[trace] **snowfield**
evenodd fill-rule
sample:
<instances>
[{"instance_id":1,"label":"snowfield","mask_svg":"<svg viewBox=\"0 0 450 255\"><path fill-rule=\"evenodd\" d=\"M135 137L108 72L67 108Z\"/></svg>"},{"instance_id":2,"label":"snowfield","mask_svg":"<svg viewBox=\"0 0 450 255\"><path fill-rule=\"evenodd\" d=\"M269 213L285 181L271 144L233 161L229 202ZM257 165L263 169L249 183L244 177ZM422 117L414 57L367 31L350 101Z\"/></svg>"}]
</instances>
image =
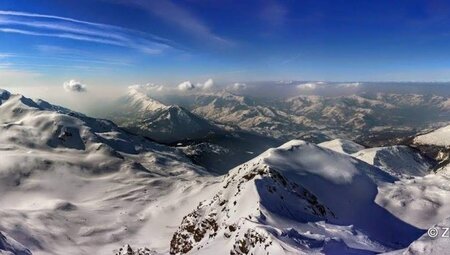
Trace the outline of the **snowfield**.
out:
<instances>
[{"instance_id":1,"label":"snowfield","mask_svg":"<svg viewBox=\"0 0 450 255\"><path fill-rule=\"evenodd\" d=\"M145 92L138 88L131 87L125 97L121 99L120 106L107 116L129 131L146 136L156 141L166 143L172 143L185 140L202 138L206 136L220 131L220 128L209 121L177 105L169 105L167 106L160 102L147 96Z\"/></svg>"},{"instance_id":2,"label":"snowfield","mask_svg":"<svg viewBox=\"0 0 450 255\"><path fill-rule=\"evenodd\" d=\"M365 149L353 154L353 156L359 159L377 167L395 176L401 177L416 176L423 176L428 174L430 170L435 164L432 160L425 157L418 152L407 146L391 146L387 147L382 147Z\"/></svg>"},{"instance_id":3,"label":"snowfield","mask_svg":"<svg viewBox=\"0 0 450 255\"><path fill-rule=\"evenodd\" d=\"M200 203L195 210L186 216L171 241L171 253L176 254L188 253L195 254L209 254L213 251L224 250L224 255L228 249L233 254L309 254L313 253L356 254L378 253L405 247L423 234L424 230L404 222L390 213L375 202L379 185L394 183L397 179L381 170L345 154L335 152L304 141L291 141L276 149L271 149L252 160L230 171L223 181L220 190L213 195L212 199Z\"/></svg>"},{"instance_id":4,"label":"snowfield","mask_svg":"<svg viewBox=\"0 0 450 255\"><path fill-rule=\"evenodd\" d=\"M232 169L224 176L213 175L204 168L194 164L180 150L158 144L146 138L125 132L110 121L94 118L39 100L33 100L0 89L0 254L37 255L63 254L67 255L94 254L154 254L349 254L442 254L449 246L444 240L427 238L425 230L435 225L446 226L450 212L450 175L448 169L435 173L431 171L432 162L407 146L397 146L366 149L350 141L338 140L318 145L300 140L290 141L277 148L273 148ZM148 98L136 98L135 104L145 109L167 109L156 102L142 102Z\"/></svg>"},{"instance_id":5,"label":"snowfield","mask_svg":"<svg viewBox=\"0 0 450 255\"><path fill-rule=\"evenodd\" d=\"M200 201L209 181L207 176L200 182L196 180L207 173L202 168L194 165L185 157L174 149L156 144L141 137L130 135L122 131L109 121L94 119L75 113L17 95L12 95L3 91L1 95L0 116L0 158L0 230L26 246L35 254L111 254L113 250L126 243L141 245L148 245L164 254L170 240L170 236L176 228L177 219L190 210L193 202Z\"/></svg>"},{"instance_id":6,"label":"snowfield","mask_svg":"<svg viewBox=\"0 0 450 255\"><path fill-rule=\"evenodd\" d=\"M318 144L319 146L333 150L341 153L350 154L355 153L364 149L365 149L365 147L361 145L349 140L339 139L334 139L334 140L323 142Z\"/></svg>"},{"instance_id":7,"label":"snowfield","mask_svg":"<svg viewBox=\"0 0 450 255\"><path fill-rule=\"evenodd\" d=\"M440 128L429 133L425 134L415 137L414 142L418 144L427 145L434 145L439 146L446 147L450 146L450 126L446 126L441 128Z\"/></svg>"}]
</instances>

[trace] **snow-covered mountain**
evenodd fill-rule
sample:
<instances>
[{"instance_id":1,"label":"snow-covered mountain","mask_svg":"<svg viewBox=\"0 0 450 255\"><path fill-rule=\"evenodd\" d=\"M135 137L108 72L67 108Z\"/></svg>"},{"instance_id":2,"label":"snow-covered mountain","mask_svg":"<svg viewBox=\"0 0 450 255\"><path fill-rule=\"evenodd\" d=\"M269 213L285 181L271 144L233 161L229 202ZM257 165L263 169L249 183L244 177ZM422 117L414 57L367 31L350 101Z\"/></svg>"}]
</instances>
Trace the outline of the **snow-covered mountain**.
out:
<instances>
[{"instance_id":1,"label":"snow-covered mountain","mask_svg":"<svg viewBox=\"0 0 450 255\"><path fill-rule=\"evenodd\" d=\"M377 186L395 182L395 178L381 170L347 155L335 152L304 141L291 141L276 149L271 149L252 160L231 170L208 200L201 202L194 211L184 217L171 242L171 254L209 254L213 252L223 254L309 254L313 253L336 254L363 254L387 251L404 247L422 234L424 230L405 223L387 211L376 203Z\"/></svg>"},{"instance_id":2,"label":"snow-covered mountain","mask_svg":"<svg viewBox=\"0 0 450 255\"><path fill-rule=\"evenodd\" d=\"M192 113L186 109L177 105L166 105L156 100L151 98L143 91L138 88L131 87L125 97L120 100L120 106L112 113L107 116L126 129L134 133L140 134L159 142L172 143L179 141L197 139L202 138L215 133L222 132L220 128L209 121L197 115Z\"/></svg>"},{"instance_id":3,"label":"snow-covered mountain","mask_svg":"<svg viewBox=\"0 0 450 255\"><path fill-rule=\"evenodd\" d=\"M220 93L197 95L192 103L189 107L195 113L213 121L242 129L262 135L279 139L285 139L287 134L292 137L298 134L303 134L305 130L309 129L303 124L307 123L310 124L310 121L301 117L290 116L289 114L277 108L277 105L267 104L263 103L259 100L253 99L249 97L236 95L229 92L222 92Z\"/></svg>"},{"instance_id":4,"label":"snow-covered mountain","mask_svg":"<svg viewBox=\"0 0 450 255\"><path fill-rule=\"evenodd\" d=\"M177 147L196 163L209 169L209 171L217 173L225 173L231 168L239 164L248 160L267 149L275 146L279 146L282 142L272 138L263 136L255 133L222 125L217 125L197 115L178 105L173 105L167 106L160 102L148 96L145 90L139 87L130 87L127 96L122 99L122 104L114 114L109 115L113 120L128 131L148 137L155 141L160 142ZM116 114L120 112L123 114Z\"/></svg>"},{"instance_id":5,"label":"snow-covered mountain","mask_svg":"<svg viewBox=\"0 0 450 255\"><path fill-rule=\"evenodd\" d=\"M415 150L407 146L397 145L399 146L380 147L361 150L352 155L357 158L381 169L395 176L423 176L429 174L430 170L437 164L431 159L426 157Z\"/></svg>"},{"instance_id":6,"label":"snow-covered mountain","mask_svg":"<svg viewBox=\"0 0 450 255\"><path fill-rule=\"evenodd\" d=\"M432 158L436 159L439 163L435 168L436 171L444 170L450 166L450 126L444 126L444 127L434 130L428 132L417 136L412 139L411 145L415 147L423 153L427 155Z\"/></svg>"},{"instance_id":7,"label":"snow-covered mountain","mask_svg":"<svg viewBox=\"0 0 450 255\"><path fill-rule=\"evenodd\" d=\"M318 143L319 146L350 155L369 164L377 167L396 177L421 176L429 174L431 170L437 163L433 159L421 154L419 150L403 145L398 145L382 147L366 148L363 146L352 141L343 139L335 139L326 142Z\"/></svg>"},{"instance_id":8,"label":"snow-covered mountain","mask_svg":"<svg viewBox=\"0 0 450 255\"><path fill-rule=\"evenodd\" d=\"M439 96L430 96L411 94L388 94L384 93L338 96L303 95L290 98L260 98L247 95L238 95L228 91L213 93L202 93L186 96L172 96L170 102L182 102L184 106L193 112L217 123L238 127L246 130L286 141L299 138L304 139L314 138L313 142L322 142L330 138L344 138L361 141L366 145L386 145L398 139L412 135L425 128L434 127L450 122L450 104L448 98ZM321 136L310 137L311 133L321 133L326 139L315 140ZM414 117L409 113L415 112Z\"/></svg>"},{"instance_id":9,"label":"snow-covered mountain","mask_svg":"<svg viewBox=\"0 0 450 255\"><path fill-rule=\"evenodd\" d=\"M355 153L364 149L365 149L365 147L352 141L343 139L335 139L329 141L323 142L318 144L319 146L333 150L337 152L349 154Z\"/></svg>"},{"instance_id":10,"label":"snow-covered mountain","mask_svg":"<svg viewBox=\"0 0 450 255\"><path fill-rule=\"evenodd\" d=\"M450 126L447 126L440 128L428 133L415 137L414 142L415 144L424 145L431 145L443 147L449 147L450 145Z\"/></svg>"},{"instance_id":11,"label":"snow-covered mountain","mask_svg":"<svg viewBox=\"0 0 450 255\"><path fill-rule=\"evenodd\" d=\"M211 175L206 169L195 164L181 151L188 148L174 148L158 144L146 138L124 131L110 121L93 118L41 100L35 100L0 90L0 253L30 251L37 255L60 254L171 254L362 254L415 251L422 246L427 250L435 243L423 237L426 229L446 219L450 213L450 177L448 169L436 172L425 171L428 160L415 151L404 146L364 149L351 141L339 140L319 145L299 140L295 140L266 151L258 156L255 152L248 153L253 159L232 169L224 176ZM135 106L142 105L144 109L159 107L160 103L135 100ZM217 151L220 156L221 148L204 146L199 151Z\"/></svg>"},{"instance_id":12,"label":"snow-covered mountain","mask_svg":"<svg viewBox=\"0 0 450 255\"><path fill-rule=\"evenodd\" d=\"M208 136L202 139L181 142L177 144L176 148L179 149L197 164L201 165L208 169L208 171L223 174L227 173L232 168L255 157L257 155L272 147L277 147L283 143L279 140L244 131L230 130L223 133Z\"/></svg>"},{"instance_id":13,"label":"snow-covered mountain","mask_svg":"<svg viewBox=\"0 0 450 255\"><path fill-rule=\"evenodd\" d=\"M0 98L0 230L25 246L35 254L66 254L70 255L91 254L110 254L122 244L129 243L146 246L151 239L153 249L167 249L172 231L170 222L192 209L192 204L202 200L202 193L210 181L204 169L191 163L189 159L175 149L154 143L145 138L124 132L110 121L91 118L45 102L31 99L1 90ZM155 233L150 229L159 229Z\"/></svg>"}]
</instances>

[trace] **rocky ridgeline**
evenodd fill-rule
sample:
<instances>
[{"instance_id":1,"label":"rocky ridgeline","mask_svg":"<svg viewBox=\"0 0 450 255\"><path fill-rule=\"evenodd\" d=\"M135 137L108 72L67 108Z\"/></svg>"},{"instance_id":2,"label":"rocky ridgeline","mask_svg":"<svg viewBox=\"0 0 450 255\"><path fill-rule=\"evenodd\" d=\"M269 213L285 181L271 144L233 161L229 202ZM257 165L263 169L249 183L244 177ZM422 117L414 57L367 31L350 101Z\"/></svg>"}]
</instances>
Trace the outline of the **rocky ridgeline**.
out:
<instances>
[{"instance_id":1,"label":"rocky ridgeline","mask_svg":"<svg viewBox=\"0 0 450 255\"><path fill-rule=\"evenodd\" d=\"M127 244L122 247L118 249L120 250L115 251L115 255L154 255L157 254L153 251L147 248L140 248L134 249L129 245Z\"/></svg>"},{"instance_id":2,"label":"rocky ridgeline","mask_svg":"<svg viewBox=\"0 0 450 255\"><path fill-rule=\"evenodd\" d=\"M170 254L184 254L195 250L199 250L206 246L215 239L222 238L233 240L233 245L230 249L230 254L251 254L257 251L267 253L270 249L274 242L269 233L262 228L270 214L274 213L289 218L295 217L296 213L308 214L321 219L334 216L333 212L319 202L316 196L303 187L287 179L280 173L263 162L263 158L256 161L246 163L229 173L222 183L222 189L211 200L200 203L194 211L184 217L180 226L173 236L170 245Z\"/></svg>"}]
</instances>

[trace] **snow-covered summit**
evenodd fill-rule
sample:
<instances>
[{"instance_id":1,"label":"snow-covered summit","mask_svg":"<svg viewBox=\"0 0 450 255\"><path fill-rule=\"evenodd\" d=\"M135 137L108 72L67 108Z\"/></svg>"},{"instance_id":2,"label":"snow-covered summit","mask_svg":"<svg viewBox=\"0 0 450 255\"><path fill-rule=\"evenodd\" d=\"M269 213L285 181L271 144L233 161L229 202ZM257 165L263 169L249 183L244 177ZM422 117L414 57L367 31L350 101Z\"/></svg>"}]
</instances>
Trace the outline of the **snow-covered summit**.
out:
<instances>
[{"instance_id":1,"label":"snow-covered summit","mask_svg":"<svg viewBox=\"0 0 450 255\"><path fill-rule=\"evenodd\" d=\"M332 151L307 142L297 140L289 142L277 148L269 150L257 157L231 170L222 182L221 187L216 193L210 194L212 198L199 204L196 210L185 216L180 226L171 241L171 254L208 254L213 251L225 254L296 254L325 253L329 250L337 253L348 254L360 252L381 252L394 248L405 247L413 240L421 235L423 231L403 223L374 202L377 192L377 183L392 183L394 179L379 169L344 154Z\"/></svg>"},{"instance_id":2,"label":"snow-covered summit","mask_svg":"<svg viewBox=\"0 0 450 255\"><path fill-rule=\"evenodd\" d=\"M130 87L125 98L130 106L131 107L135 108L135 110L143 112L162 110L166 109L168 106L146 95L145 91L137 87Z\"/></svg>"},{"instance_id":3,"label":"snow-covered summit","mask_svg":"<svg viewBox=\"0 0 450 255\"><path fill-rule=\"evenodd\" d=\"M122 99L120 110L110 116L110 117L121 126L131 131L145 136L159 142L172 143L179 141L202 138L211 133L219 131L217 126L203 118L178 105L166 105L150 97L143 91L138 88L130 87L127 96Z\"/></svg>"},{"instance_id":4,"label":"snow-covered summit","mask_svg":"<svg viewBox=\"0 0 450 255\"><path fill-rule=\"evenodd\" d=\"M365 149L365 147L350 140L340 139L335 139L329 141L323 142L318 144L319 146L333 150L337 152L349 154L351 154L359 151Z\"/></svg>"},{"instance_id":5,"label":"snow-covered summit","mask_svg":"<svg viewBox=\"0 0 450 255\"><path fill-rule=\"evenodd\" d=\"M154 206L158 207L164 196L173 192L180 202L183 195L196 192L204 186L195 181L201 176L208 176L204 169L195 165L181 153L175 149L154 143L143 137L130 134L119 128L110 121L93 118L46 103L3 91L1 95L0 110L0 229L37 254L110 254L117 244L142 239L136 236L150 215L147 209ZM167 209L164 216L174 210Z\"/></svg>"}]
</instances>

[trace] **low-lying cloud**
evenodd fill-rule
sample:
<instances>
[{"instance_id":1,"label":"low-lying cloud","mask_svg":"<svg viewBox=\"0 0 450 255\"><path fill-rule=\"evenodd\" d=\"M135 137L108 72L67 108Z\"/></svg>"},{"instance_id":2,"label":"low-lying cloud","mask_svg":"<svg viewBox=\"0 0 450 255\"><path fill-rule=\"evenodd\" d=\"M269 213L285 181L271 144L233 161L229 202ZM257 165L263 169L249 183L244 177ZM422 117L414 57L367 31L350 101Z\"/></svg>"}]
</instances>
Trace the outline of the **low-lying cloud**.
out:
<instances>
[{"instance_id":1,"label":"low-lying cloud","mask_svg":"<svg viewBox=\"0 0 450 255\"><path fill-rule=\"evenodd\" d=\"M181 91L188 91L193 90L197 87L191 82L189 81L185 81L183 82L178 85L178 89Z\"/></svg>"},{"instance_id":2,"label":"low-lying cloud","mask_svg":"<svg viewBox=\"0 0 450 255\"><path fill-rule=\"evenodd\" d=\"M206 81L205 82L202 87L202 89L210 89L214 86L214 82L213 79L209 79Z\"/></svg>"},{"instance_id":3,"label":"low-lying cloud","mask_svg":"<svg viewBox=\"0 0 450 255\"><path fill-rule=\"evenodd\" d=\"M304 83L297 85L297 88L300 90L304 90L309 91L318 89L324 86L326 84L322 82L307 82L309 83Z\"/></svg>"},{"instance_id":4,"label":"low-lying cloud","mask_svg":"<svg viewBox=\"0 0 450 255\"><path fill-rule=\"evenodd\" d=\"M64 82L63 86L66 91L69 92L78 92L76 93L86 92L87 90L87 86L78 81L74 80L71 80Z\"/></svg>"},{"instance_id":5,"label":"low-lying cloud","mask_svg":"<svg viewBox=\"0 0 450 255\"><path fill-rule=\"evenodd\" d=\"M165 89L164 85L160 85L152 83L148 83L144 85L136 84L138 85L134 85L127 87L130 89L132 89L145 92L161 92Z\"/></svg>"},{"instance_id":6,"label":"low-lying cloud","mask_svg":"<svg viewBox=\"0 0 450 255\"><path fill-rule=\"evenodd\" d=\"M213 79L208 79L203 83L199 83L195 84L190 81L185 81L181 83L177 86L180 91L184 91L203 90L209 90L213 88L214 87L214 83Z\"/></svg>"},{"instance_id":7,"label":"low-lying cloud","mask_svg":"<svg viewBox=\"0 0 450 255\"><path fill-rule=\"evenodd\" d=\"M229 89L237 91L241 90L245 90L247 88L247 84L243 83L236 82L236 83L229 85L228 88Z\"/></svg>"}]
</instances>

